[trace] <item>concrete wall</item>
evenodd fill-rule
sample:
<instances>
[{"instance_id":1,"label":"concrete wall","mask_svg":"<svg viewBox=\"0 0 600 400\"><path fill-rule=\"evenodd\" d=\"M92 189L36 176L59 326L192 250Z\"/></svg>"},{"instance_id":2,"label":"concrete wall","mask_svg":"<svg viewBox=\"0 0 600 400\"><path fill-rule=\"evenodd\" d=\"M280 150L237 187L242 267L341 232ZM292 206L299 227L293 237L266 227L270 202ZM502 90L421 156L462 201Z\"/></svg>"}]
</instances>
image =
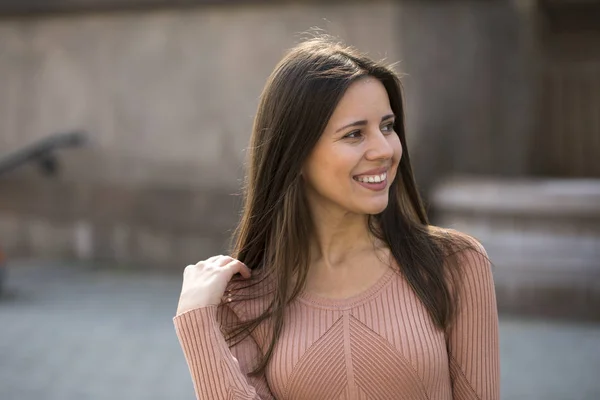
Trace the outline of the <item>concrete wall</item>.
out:
<instances>
[{"instance_id":1,"label":"concrete wall","mask_svg":"<svg viewBox=\"0 0 600 400\"><path fill-rule=\"evenodd\" d=\"M88 149L63 152L63 174L56 180L43 180L32 166L0 179L0 241L9 255L60 258L89 258L164 265L182 265L224 250L229 236L238 216L239 198L231 195L239 190L245 152L258 99L266 78L286 49L292 47L306 30L317 25L378 58L386 57L392 62L400 59L396 38L398 6L391 2L362 3L340 6L306 4L271 6L204 7L137 12L51 15L0 20L0 150L1 155L54 132L80 127L91 133L92 143Z\"/></svg>"},{"instance_id":2,"label":"concrete wall","mask_svg":"<svg viewBox=\"0 0 600 400\"><path fill-rule=\"evenodd\" d=\"M204 6L129 12L95 12L2 18L0 26L0 155L52 133L77 128L88 130L93 141L87 149L62 152L63 173L57 180L43 180L32 166L0 178L0 242L10 255L103 259L147 264L176 265L191 262L226 249L227 240L238 218L240 198L232 195L239 191L247 143L259 95L266 78L286 49L291 48L308 28L318 26L375 57L398 63L396 69L405 74L408 139L417 178L424 193L447 174L464 173L519 175L526 171L529 137L532 123L531 34L529 15L505 1L424 1L420 2L361 1L344 4L321 5L308 2L238 6Z\"/></svg>"},{"instance_id":3,"label":"concrete wall","mask_svg":"<svg viewBox=\"0 0 600 400\"><path fill-rule=\"evenodd\" d=\"M416 136L412 143L413 147L415 170L420 185L427 194L434 183L448 174L487 174L507 176L519 176L528 173L529 140L535 123L534 104L536 47L531 7L523 7L524 2L488 1L475 2L463 1L444 2L426 1L418 2L408 1L403 3L398 23L400 50L402 57L401 69L408 74L404 79L407 97L408 130Z\"/></svg>"},{"instance_id":4,"label":"concrete wall","mask_svg":"<svg viewBox=\"0 0 600 400\"><path fill-rule=\"evenodd\" d=\"M348 6L291 5L281 6L205 7L130 13L84 14L0 20L0 74L4 86L0 98L0 150L10 150L55 131L81 127L91 132L94 144L90 151L69 155L66 179L105 181L132 184L150 183L237 188L241 165L259 95L266 78L286 49L298 41L302 32L313 26L323 27L378 58L386 56L395 61L399 58L395 37L397 7L385 2L374 4L356 4Z\"/></svg>"}]
</instances>

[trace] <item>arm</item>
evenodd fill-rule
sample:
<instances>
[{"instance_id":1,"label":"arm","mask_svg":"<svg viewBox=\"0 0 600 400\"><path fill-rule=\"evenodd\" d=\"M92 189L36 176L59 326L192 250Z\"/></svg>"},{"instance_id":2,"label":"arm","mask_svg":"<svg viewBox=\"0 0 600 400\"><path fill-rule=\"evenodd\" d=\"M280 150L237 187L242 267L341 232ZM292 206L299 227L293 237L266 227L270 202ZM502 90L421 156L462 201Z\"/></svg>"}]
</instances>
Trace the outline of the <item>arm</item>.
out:
<instances>
[{"instance_id":1,"label":"arm","mask_svg":"<svg viewBox=\"0 0 600 400\"><path fill-rule=\"evenodd\" d=\"M197 399L258 400L274 399L264 376L258 377L246 377L246 373L250 371L256 359L260 354L260 350L254 339L250 335L230 350L220 330L220 322L224 321L228 324L237 320L235 313L228 307L221 307L217 316L217 306L208 306L181 313L174 318L175 328L187 362L189 367L195 390Z\"/></svg>"},{"instance_id":2,"label":"arm","mask_svg":"<svg viewBox=\"0 0 600 400\"><path fill-rule=\"evenodd\" d=\"M450 368L453 390L453 400L496 400L500 399L498 319L493 279L489 261L484 248L477 241L472 242L478 250L465 250L458 255L462 281L459 289L459 306L456 320L450 329L448 335L448 348Z\"/></svg>"}]
</instances>

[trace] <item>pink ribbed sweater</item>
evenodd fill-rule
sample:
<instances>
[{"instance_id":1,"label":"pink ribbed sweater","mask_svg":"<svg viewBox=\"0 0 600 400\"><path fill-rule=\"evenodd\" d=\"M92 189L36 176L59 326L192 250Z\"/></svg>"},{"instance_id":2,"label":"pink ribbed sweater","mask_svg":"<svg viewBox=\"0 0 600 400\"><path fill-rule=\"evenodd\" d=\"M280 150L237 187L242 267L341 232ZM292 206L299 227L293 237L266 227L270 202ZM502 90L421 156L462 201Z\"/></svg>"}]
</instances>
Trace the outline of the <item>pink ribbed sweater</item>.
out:
<instances>
[{"instance_id":1,"label":"pink ribbed sweater","mask_svg":"<svg viewBox=\"0 0 600 400\"><path fill-rule=\"evenodd\" d=\"M489 262L477 252L470 251L465 255L463 284L460 289L461 302L457 321L446 334L434 326L425 308L402 276L390 269L367 291L347 299L327 299L305 292L288 307L283 331L264 375L259 377L246 377L259 353L267 348L266 331L262 325L241 343L229 349L220 330L220 325L257 315L265 304L255 300L231 303L229 307L208 306L183 313L174 318L175 328L190 370L197 397L201 399L301 399L306 400L329 399L400 399L412 400L499 399L499 366L497 313L493 282Z\"/></svg>"}]
</instances>

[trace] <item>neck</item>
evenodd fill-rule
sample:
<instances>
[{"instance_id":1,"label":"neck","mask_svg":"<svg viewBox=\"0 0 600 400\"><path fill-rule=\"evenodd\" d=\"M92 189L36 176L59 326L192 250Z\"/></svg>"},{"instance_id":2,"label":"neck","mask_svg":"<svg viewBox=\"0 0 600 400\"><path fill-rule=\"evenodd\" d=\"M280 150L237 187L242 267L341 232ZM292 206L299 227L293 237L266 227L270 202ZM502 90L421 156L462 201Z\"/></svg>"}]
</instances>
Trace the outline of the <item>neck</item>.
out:
<instances>
[{"instance_id":1,"label":"neck","mask_svg":"<svg viewBox=\"0 0 600 400\"><path fill-rule=\"evenodd\" d=\"M345 264L345 260L350 259L357 254L369 249L373 249L378 241L373 236L368 228L368 216L365 215L345 213L344 215L334 216L330 214L317 216L313 215L315 233L310 244L311 264L321 266L319 267L333 270Z\"/></svg>"}]
</instances>

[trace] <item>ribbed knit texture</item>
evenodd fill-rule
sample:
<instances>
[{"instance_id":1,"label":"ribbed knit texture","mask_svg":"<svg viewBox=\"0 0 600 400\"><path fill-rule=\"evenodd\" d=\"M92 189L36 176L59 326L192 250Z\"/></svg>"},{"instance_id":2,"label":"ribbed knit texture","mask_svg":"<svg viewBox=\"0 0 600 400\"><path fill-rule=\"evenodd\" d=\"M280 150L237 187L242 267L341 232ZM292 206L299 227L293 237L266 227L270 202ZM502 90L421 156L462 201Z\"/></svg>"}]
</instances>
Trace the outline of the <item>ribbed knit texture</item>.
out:
<instances>
[{"instance_id":1,"label":"ribbed knit texture","mask_svg":"<svg viewBox=\"0 0 600 400\"><path fill-rule=\"evenodd\" d=\"M218 325L258 315L265 305L255 300L220 308L213 306L190 311L174 317L175 327L189 367L198 399L303 399L404 399L408 400L499 399L499 366L497 312L492 275L488 260L473 250L462 256L463 283L459 290L461 300L458 317L450 331L446 334L434 326L425 308L403 277L390 269L373 287L358 295L344 300L326 299L305 292L288 307L283 331L265 374L260 377L247 377L257 358L267 348L266 329L258 329L241 343L229 349Z\"/></svg>"}]
</instances>

